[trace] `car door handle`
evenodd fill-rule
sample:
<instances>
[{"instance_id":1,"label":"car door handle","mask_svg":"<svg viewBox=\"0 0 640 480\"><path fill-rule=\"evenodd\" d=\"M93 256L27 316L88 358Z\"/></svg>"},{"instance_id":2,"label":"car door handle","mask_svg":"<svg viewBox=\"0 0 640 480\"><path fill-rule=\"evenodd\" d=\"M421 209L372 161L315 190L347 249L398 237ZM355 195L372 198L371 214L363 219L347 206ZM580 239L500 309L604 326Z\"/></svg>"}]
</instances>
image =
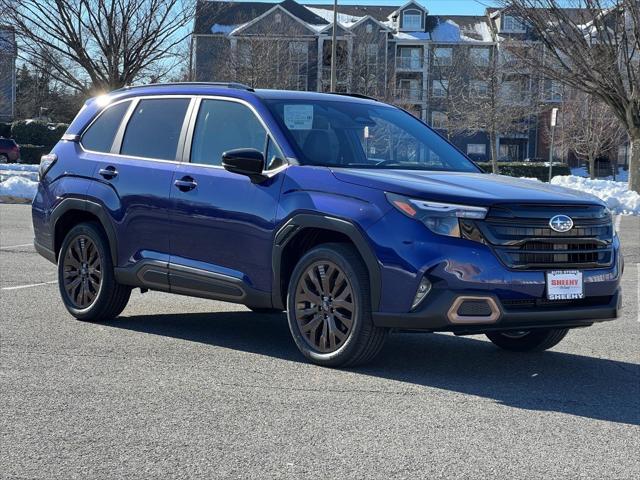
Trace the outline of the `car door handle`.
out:
<instances>
[{"instance_id":1,"label":"car door handle","mask_svg":"<svg viewBox=\"0 0 640 480\"><path fill-rule=\"evenodd\" d=\"M118 174L118 172L115 167L111 166L108 166L108 167L100 169L99 174L106 179L111 179L115 178Z\"/></svg>"},{"instance_id":2,"label":"car door handle","mask_svg":"<svg viewBox=\"0 0 640 480\"><path fill-rule=\"evenodd\" d=\"M187 176L183 177L174 181L174 185L181 191L186 192L195 189L197 185L196 181L192 177Z\"/></svg>"}]
</instances>

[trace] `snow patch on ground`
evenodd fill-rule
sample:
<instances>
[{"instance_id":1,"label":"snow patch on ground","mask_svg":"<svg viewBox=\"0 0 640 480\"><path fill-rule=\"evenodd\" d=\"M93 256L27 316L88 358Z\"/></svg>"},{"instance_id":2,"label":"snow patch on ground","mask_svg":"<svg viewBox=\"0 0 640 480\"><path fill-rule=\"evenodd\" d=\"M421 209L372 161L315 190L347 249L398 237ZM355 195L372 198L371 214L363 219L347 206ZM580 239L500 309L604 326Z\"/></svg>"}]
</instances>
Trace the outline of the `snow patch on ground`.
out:
<instances>
[{"instance_id":1,"label":"snow patch on ground","mask_svg":"<svg viewBox=\"0 0 640 480\"><path fill-rule=\"evenodd\" d=\"M38 180L38 165L8 164L0 164L0 203L26 203L32 200L37 190Z\"/></svg>"},{"instance_id":2,"label":"snow patch on ground","mask_svg":"<svg viewBox=\"0 0 640 480\"><path fill-rule=\"evenodd\" d=\"M36 193L38 183L28 178L20 176L12 176L0 183L0 201L4 201L7 196L6 201L10 201L12 198L32 200Z\"/></svg>"},{"instance_id":3,"label":"snow patch on ground","mask_svg":"<svg viewBox=\"0 0 640 480\"><path fill-rule=\"evenodd\" d=\"M551 184L573 189L589 194L593 195L603 200L612 211L617 214L635 215L640 216L640 194L629 190L626 182L622 181L602 180L598 179L594 180L587 178L572 175L570 176L556 176L551 180Z\"/></svg>"}]
</instances>

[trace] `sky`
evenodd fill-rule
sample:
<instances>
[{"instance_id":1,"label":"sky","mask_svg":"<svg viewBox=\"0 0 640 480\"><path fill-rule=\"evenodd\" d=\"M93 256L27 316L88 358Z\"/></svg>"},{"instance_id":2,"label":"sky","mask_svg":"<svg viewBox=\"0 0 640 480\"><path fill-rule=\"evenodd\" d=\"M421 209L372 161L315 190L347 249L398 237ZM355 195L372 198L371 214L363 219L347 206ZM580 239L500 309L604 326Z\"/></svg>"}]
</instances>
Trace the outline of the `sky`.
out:
<instances>
[{"instance_id":1,"label":"sky","mask_svg":"<svg viewBox=\"0 0 640 480\"><path fill-rule=\"evenodd\" d=\"M454 15L483 15L487 6L495 5L497 3L490 0L417 0L427 8L430 14L439 15L447 14ZM338 0L339 3L350 4L377 5L396 5L401 6L409 0ZM295 0L300 3L311 4L330 4L334 0ZM272 2L278 0L264 0Z\"/></svg>"}]
</instances>

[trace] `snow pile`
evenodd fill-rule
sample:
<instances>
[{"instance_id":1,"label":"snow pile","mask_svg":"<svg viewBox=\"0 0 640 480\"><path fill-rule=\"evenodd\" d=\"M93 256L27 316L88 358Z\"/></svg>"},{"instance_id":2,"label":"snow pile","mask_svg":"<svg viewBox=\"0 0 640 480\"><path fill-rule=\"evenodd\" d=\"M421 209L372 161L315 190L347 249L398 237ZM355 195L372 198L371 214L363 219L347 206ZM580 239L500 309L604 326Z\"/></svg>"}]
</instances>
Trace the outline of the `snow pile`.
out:
<instances>
[{"instance_id":1,"label":"snow pile","mask_svg":"<svg viewBox=\"0 0 640 480\"><path fill-rule=\"evenodd\" d=\"M12 176L0 183L0 200L11 201L15 199L26 199L31 200L35 196L37 189L37 182L27 178L19 176Z\"/></svg>"},{"instance_id":2,"label":"snow pile","mask_svg":"<svg viewBox=\"0 0 640 480\"><path fill-rule=\"evenodd\" d=\"M556 176L551 180L551 184L573 189L593 195L603 200L612 211L617 214L640 215L640 194L629 190L626 182L621 182L609 180L593 180L573 175L569 176Z\"/></svg>"},{"instance_id":3,"label":"snow pile","mask_svg":"<svg viewBox=\"0 0 640 480\"><path fill-rule=\"evenodd\" d=\"M10 203L30 201L35 195L37 189L38 179L38 165L14 164L0 164L0 202Z\"/></svg>"}]
</instances>

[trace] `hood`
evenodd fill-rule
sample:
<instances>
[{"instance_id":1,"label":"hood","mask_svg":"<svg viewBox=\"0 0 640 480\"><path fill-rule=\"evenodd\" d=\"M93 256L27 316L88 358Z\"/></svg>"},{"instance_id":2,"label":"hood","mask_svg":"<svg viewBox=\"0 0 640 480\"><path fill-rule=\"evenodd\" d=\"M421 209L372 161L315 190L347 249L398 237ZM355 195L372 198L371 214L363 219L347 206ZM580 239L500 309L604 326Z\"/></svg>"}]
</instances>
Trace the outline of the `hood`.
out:
<instances>
[{"instance_id":1,"label":"hood","mask_svg":"<svg viewBox=\"0 0 640 480\"><path fill-rule=\"evenodd\" d=\"M491 174L459 172L445 172L400 170L346 169L336 168L331 170L336 178L341 181L426 200L483 206L510 203L586 204L604 205L597 197L575 190L551 185L538 181Z\"/></svg>"}]
</instances>

